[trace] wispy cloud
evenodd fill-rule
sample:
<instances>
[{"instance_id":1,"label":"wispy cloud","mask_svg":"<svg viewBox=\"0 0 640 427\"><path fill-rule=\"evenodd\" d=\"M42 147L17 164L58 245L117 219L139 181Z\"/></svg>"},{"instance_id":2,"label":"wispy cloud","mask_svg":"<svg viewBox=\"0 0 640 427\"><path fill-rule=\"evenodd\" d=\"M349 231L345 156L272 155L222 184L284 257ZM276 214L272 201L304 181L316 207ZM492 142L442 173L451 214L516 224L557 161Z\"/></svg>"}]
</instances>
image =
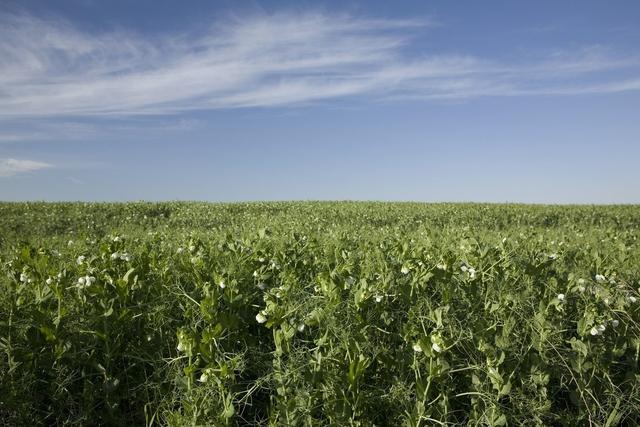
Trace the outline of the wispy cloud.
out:
<instances>
[{"instance_id":1,"label":"wispy cloud","mask_svg":"<svg viewBox=\"0 0 640 427\"><path fill-rule=\"evenodd\" d=\"M431 24L425 20L384 20L318 13L260 15L216 24L197 34L187 33L150 39L138 34L120 31L99 34L83 32L65 20L37 18L29 14L0 14L0 117L8 118L40 116L129 115L182 112L186 110L281 106L352 96L370 96L384 99L404 97L430 99L465 98L484 96L568 95L639 90L640 64L639 58L612 55L600 47L583 49L572 53L558 52L524 60L519 57L507 62L467 55L421 53L414 44L414 35Z\"/></svg>"},{"instance_id":2,"label":"wispy cloud","mask_svg":"<svg viewBox=\"0 0 640 427\"><path fill-rule=\"evenodd\" d=\"M10 158L0 159L0 177L9 177L14 175L38 170L52 167L52 165L47 163L37 161L29 160L21 160Z\"/></svg>"}]
</instances>

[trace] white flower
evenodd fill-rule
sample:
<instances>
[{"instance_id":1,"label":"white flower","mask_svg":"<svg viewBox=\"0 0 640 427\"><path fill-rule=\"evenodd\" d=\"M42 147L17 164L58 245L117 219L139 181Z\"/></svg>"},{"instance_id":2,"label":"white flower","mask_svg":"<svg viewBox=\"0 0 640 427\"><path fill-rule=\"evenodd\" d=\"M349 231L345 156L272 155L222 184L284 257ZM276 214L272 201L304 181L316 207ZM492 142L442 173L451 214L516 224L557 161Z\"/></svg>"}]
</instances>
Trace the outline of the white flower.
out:
<instances>
[{"instance_id":1,"label":"white flower","mask_svg":"<svg viewBox=\"0 0 640 427\"><path fill-rule=\"evenodd\" d=\"M590 333L593 336L595 336L599 334L599 332L597 328L596 327L592 327L594 328L591 328Z\"/></svg>"},{"instance_id":2,"label":"white flower","mask_svg":"<svg viewBox=\"0 0 640 427\"><path fill-rule=\"evenodd\" d=\"M20 275L20 281L23 282L27 282L28 280L28 276L26 274L22 273Z\"/></svg>"},{"instance_id":3,"label":"white flower","mask_svg":"<svg viewBox=\"0 0 640 427\"><path fill-rule=\"evenodd\" d=\"M618 326L619 324L619 320L615 319L611 321L611 323L614 328Z\"/></svg>"},{"instance_id":4,"label":"white flower","mask_svg":"<svg viewBox=\"0 0 640 427\"><path fill-rule=\"evenodd\" d=\"M303 332L305 328L305 324L304 323L300 323L302 324L299 324L297 328L298 332Z\"/></svg>"},{"instance_id":5,"label":"white flower","mask_svg":"<svg viewBox=\"0 0 640 427\"><path fill-rule=\"evenodd\" d=\"M442 263L440 263L436 265L436 269L437 268L441 270L446 270L447 268L446 264Z\"/></svg>"},{"instance_id":6,"label":"white flower","mask_svg":"<svg viewBox=\"0 0 640 427\"><path fill-rule=\"evenodd\" d=\"M257 278L258 277L258 273L257 270L254 270L253 275L254 278Z\"/></svg>"},{"instance_id":7,"label":"white flower","mask_svg":"<svg viewBox=\"0 0 640 427\"><path fill-rule=\"evenodd\" d=\"M267 321L267 317L261 312L259 312L255 317L257 322L261 324L266 322Z\"/></svg>"},{"instance_id":8,"label":"white flower","mask_svg":"<svg viewBox=\"0 0 640 427\"><path fill-rule=\"evenodd\" d=\"M78 265L79 265L83 264L86 258L84 255L82 255L78 257L76 261Z\"/></svg>"},{"instance_id":9,"label":"white flower","mask_svg":"<svg viewBox=\"0 0 640 427\"><path fill-rule=\"evenodd\" d=\"M382 301L383 300L383 296L381 295L377 295L373 298L375 298L376 303L378 303Z\"/></svg>"},{"instance_id":10,"label":"white flower","mask_svg":"<svg viewBox=\"0 0 640 427\"><path fill-rule=\"evenodd\" d=\"M74 245L72 244L74 243L73 240L69 240L68 242L68 246Z\"/></svg>"},{"instance_id":11,"label":"white flower","mask_svg":"<svg viewBox=\"0 0 640 427\"><path fill-rule=\"evenodd\" d=\"M610 302L608 298L605 298L603 301L605 305L609 305Z\"/></svg>"},{"instance_id":12,"label":"white flower","mask_svg":"<svg viewBox=\"0 0 640 427\"><path fill-rule=\"evenodd\" d=\"M635 303L637 300L638 299L634 296L629 296L628 299L631 303Z\"/></svg>"},{"instance_id":13,"label":"white flower","mask_svg":"<svg viewBox=\"0 0 640 427\"><path fill-rule=\"evenodd\" d=\"M468 267L466 265L462 265L461 267L461 271L466 272L468 271Z\"/></svg>"},{"instance_id":14,"label":"white flower","mask_svg":"<svg viewBox=\"0 0 640 427\"><path fill-rule=\"evenodd\" d=\"M77 287L82 289L88 287L95 282L95 277L87 275L88 276L80 277L78 281Z\"/></svg>"},{"instance_id":15,"label":"white flower","mask_svg":"<svg viewBox=\"0 0 640 427\"><path fill-rule=\"evenodd\" d=\"M585 279L581 278L579 279L578 280L578 284L580 285L584 285L586 283Z\"/></svg>"},{"instance_id":16,"label":"white flower","mask_svg":"<svg viewBox=\"0 0 640 427\"><path fill-rule=\"evenodd\" d=\"M565 294L561 293L557 295L557 299L560 301L564 301L565 299Z\"/></svg>"},{"instance_id":17,"label":"white flower","mask_svg":"<svg viewBox=\"0 0 640 427\"><path fill-rule=\"evenodd\" d=\"M435 352L440 353L442 350L440 346L436 343L434 343L436 342L432 343L432 348Z\"/></svg>"},{"instance_id":18,"label":"white flower","mask_svg":"<svg viewBox=\"0 0 640 427\"><path fill-rule=\"evenodd\" d=\"M206 383L208 379L208 376L206 371L204 371L201 375L198 380L199 382Z\"/></svg>"},{"instance_id":19,"label":"white flower","mask_svg":"<svg viewBox=\"0 0 640 427\"><path fill-rule=\"evenodd\" d=\"M605 276L598 274L596 275L595 276L595 280L598 282L602 282L606 280Z\"/></svg>"},{"instance_id":20,"label":"white flower","mask_svg":"<svg viewBox=\"0 0 640 427\"><path fill-rule=\"evenodd\" d=\"M548 259L555 260L558 258L558 255L555 253L550 254L548 257L550 258Z\"/></svg>"},{"instance_id":21,"label":"white flower","mask_svg":"<svg viewBox=\"0 0 640 427\"><path fill-rule=\"evenodd\" d=\"M266 288L266 284L262 282L259 282L257 285L257 286L260 290L264 290Z\"/></svg>"},{"instance_id":22,"label":"white flower","mask_svg":"<svg viewBox=\"0 0 640 427\"><path fill-rule=\"evenodd\" d=\"M221 280L219 283L219 287L222 289L224 289L226 286L225 282Z\"/></svg>"},{"instance_id":23,"label":"white flower","mask_svg":"<svg viewBox=\"0 0 640 427\"><path fill-rule=\"evenodd\" d=\"M177 254L179 254L183 253L184 249L182 247L178 247L176 251Z\"/></svg>"},{"instance_id":24,"label":"white flower","mask_svg":"<svg viewBox=\"0 0 640 427\"><path fill-rule=\"evenodd\" d=\"M113 239L114 242L119 242L121 240L119 236L115 236Z\"/></svg>"},{"instance_id":25,"label":"white flower","mask_svg":"<svg viewBox=\"0 0 640 427\"><path fill-rule=\"evenodd\" d=\"M115 252L111 254L110 258L113 260L114 260L120 257L120 256L119 252Z\"/></svg>"},{"instance_id":26,"label":"white flower","mask_svg":"<svg viewBox=\"0 0 640 427\"><path fill-rule=\"evenodd\" d=\"M181 352L185 350L185 346L183 344L181 340L178 344L177 349L180 353Z\"/></svg>"},{"instance_id":27,"label":"white flower","mask_svg":"<svg viewBox=\"0 0 640 427\"><path fill-rule=\"evenodd\" d=\"M578 285L578 291L582 293L583 292L586 290L585 286L580 285L579 287Z\"/></svg>"},{"instance_id":28,"label":"white flower","mask_svg":"<svg viewBox=\"0 0 640 427\"><path fill-rule=\"evenodd\" d=\"M127 253L124 253L120 255L120 259L127 262L131 261L131 255Z\"/></svg>"},{"instance_id":29,"label":"white flower","mask_svg":"<svg viewBox=\"0 0 640 427\"><path fill-rule=\"evenodd\" d=\"M413 347L414 352L415 352L419 353L423 351L419 343L414 343L412 349Z\"/></svg>"},{"instance_id":30,"label":"white flower","mask_svg":"<svg viewBox=\"0 0 640 427\"><path fill-rule=\"evenodd\" d=\"M475 278L476 274L476 270L475 269L470 267L471 268L467 268L469 269L467 270L469 274L471 279Z\"/></svg>"},{"instance_id":31,"label":"white flower","mask_svg":"<svg viewBox=\"0 0 640 427\"><path fill-rule=\"evenodd\" d=\"M196 248L194 245L190 245L189 247L189 251L192 252L194 252Z\"/></svg>"},{"instance_id":32,"label":"white flower","mask_svg":"<svg viewBox=\"0 0 640 427\"><path fill-rule=\"evenodd\" d=\"M605 326L601 324L602 325L598 325L597 328L598 334L601 335L606 329L606 327Z\"/></svg>"},{"instance_id":33,"label":"white flower","mask_svg":"<svg viewBox=\"0 0 640 427\"><path fill-rule=\"evenodd\" d=\"M406 275L406 274L410 273L408 272L410 271L408 267L404 266L403 266L401 270L401 273Z\"/></svg>"},{"instance_id":34,"label":"white flower","mask_svg":"<svg viewBox=\"0 0 640 427\"><path fill-rule=\"evenodd\" d=\"M51 285L53 281L51 278L47 278L45 282L47 285Z\"/></svg>"},{"instance_id":35,"label":"white flower","mask_svg":"<svg viewBox=\"0 0 640 427\"><path fill-rule=\"evenodd\" d=\"M265 262L265 258L261 257L257 260L260 260L258 261L262 263Z\"/></svg>"}]
</instances>

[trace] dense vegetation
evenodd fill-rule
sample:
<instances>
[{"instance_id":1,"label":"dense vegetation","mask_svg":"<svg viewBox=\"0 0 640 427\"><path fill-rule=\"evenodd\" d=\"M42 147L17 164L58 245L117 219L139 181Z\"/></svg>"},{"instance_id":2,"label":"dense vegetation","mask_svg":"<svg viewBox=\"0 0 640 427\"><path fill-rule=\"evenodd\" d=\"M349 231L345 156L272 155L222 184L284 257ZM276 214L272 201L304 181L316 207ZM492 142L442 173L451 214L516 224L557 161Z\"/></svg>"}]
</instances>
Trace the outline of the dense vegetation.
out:
<instances>
[{"instance_id":1,"label":"dense vegetation","mask_svg":"<svg viewBox=\"0 0 640 427\"><path fill-rule=\"evenodd\" d=\"M640 206L545 206L390 203L308 203L228 204L176 203L83 204L79 203L0 203L0 425L334 425L338 426L517 425L637 425L640 421L640 288Z\"/></svg>"}]
</instances>

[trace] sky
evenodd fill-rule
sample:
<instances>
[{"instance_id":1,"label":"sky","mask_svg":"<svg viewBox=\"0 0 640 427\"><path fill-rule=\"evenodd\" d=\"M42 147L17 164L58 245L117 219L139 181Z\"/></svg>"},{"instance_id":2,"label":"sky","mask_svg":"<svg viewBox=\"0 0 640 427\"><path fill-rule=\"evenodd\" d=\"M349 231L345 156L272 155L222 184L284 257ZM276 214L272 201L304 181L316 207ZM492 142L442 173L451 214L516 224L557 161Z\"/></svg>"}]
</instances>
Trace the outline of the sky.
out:
<instances>
[{"instance_id":1,"label":"sky","mask_svg":"<svg viewBox=\"0 0 640 427\"><path fill-rule=\"evenodd\" d=\"M127 0L0 0L0 200L73 200L96 201L160 200L243 201L255 200L386 200L551 203L640 203L640 1L562 1L511 2L390 1L284 1L272 2Z\"/></svg>"}]
</instances>

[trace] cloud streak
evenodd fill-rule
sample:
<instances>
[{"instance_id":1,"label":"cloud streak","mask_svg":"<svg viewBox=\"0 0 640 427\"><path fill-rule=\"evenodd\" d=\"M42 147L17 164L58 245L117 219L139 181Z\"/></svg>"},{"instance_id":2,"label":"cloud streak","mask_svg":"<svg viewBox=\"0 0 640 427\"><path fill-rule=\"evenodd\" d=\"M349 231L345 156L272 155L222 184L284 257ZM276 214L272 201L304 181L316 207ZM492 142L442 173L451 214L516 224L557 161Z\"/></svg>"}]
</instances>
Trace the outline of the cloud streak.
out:
<instances>
[{"instance_id":1,"label":"cloud streak","mask_svg":"<svg viewBox=\"0 0 640 427\"><path fill-rule=\"evenodd\" d=\"M47 163L37 161L29 160L21 160L10 158L0 159L0 177L8 177L20 174L39 170L52 167L52 165Z\"/></svg>"},{"instance_id":2,"label":"cloud streak","mask_svg":"<svg viewBox=\"0 0 640 427\"><path fill-rule=\"evenodd\" d=\"M640 63L637 58L610 56L603 48L589 48L573 53L557 52L531 60L513 60L508 63L465 55L416 53L415 34L430 26L428 21L406 20L376 20L318 13L260 15L216 24L197 34L177 34L154 39L123 31L96 34L83 32L64 20L39 18L31 15L0 13L0 118L75 116L122 116L175 113L194 110L287 106L355 96L382 99L412 98L427 99L463 99L484 96L574 95L635 91L640 89Z\"/></svg>"}]
</instances>

